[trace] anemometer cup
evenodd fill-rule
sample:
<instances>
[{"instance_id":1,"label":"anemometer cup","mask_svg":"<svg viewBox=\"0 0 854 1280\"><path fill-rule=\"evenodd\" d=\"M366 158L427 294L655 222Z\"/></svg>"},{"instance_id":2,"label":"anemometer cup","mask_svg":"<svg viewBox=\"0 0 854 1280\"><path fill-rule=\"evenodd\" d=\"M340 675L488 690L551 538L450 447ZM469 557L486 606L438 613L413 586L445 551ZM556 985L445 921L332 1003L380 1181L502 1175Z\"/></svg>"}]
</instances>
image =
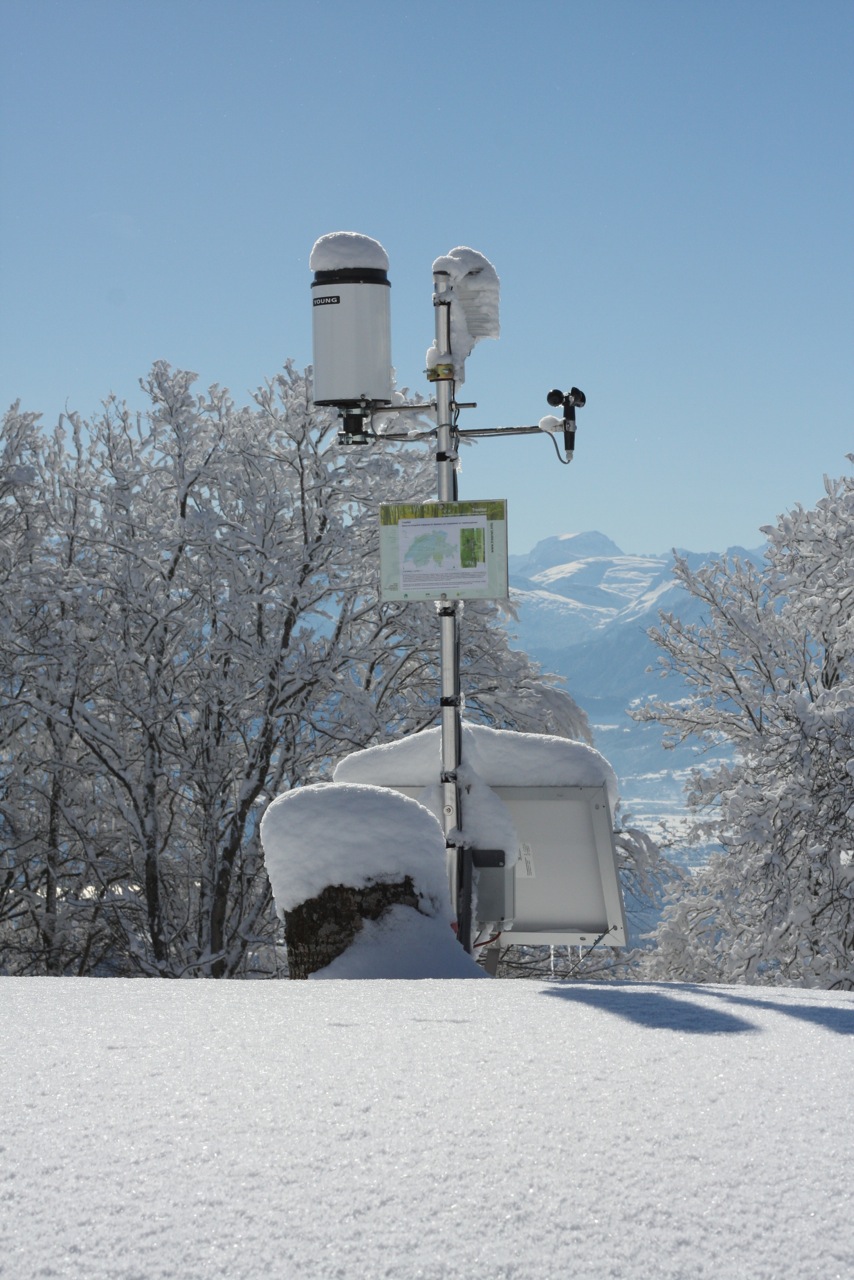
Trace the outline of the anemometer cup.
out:
<instances>
[{"instance_id":1,"label":"anemometer cup","mask_svg":"<svg viewBox=\"0 0 854 1280\"><path fill-rule=\"evenodd\" d=\"M576 387L572 387L567 393L556 388L547 393L547 403L553 407L563 406L563 424L565 457L568 462L573 456L575 444L576 422L575 410L586 405L586 398L583 392Z\"/></svg>"}]
</instances>

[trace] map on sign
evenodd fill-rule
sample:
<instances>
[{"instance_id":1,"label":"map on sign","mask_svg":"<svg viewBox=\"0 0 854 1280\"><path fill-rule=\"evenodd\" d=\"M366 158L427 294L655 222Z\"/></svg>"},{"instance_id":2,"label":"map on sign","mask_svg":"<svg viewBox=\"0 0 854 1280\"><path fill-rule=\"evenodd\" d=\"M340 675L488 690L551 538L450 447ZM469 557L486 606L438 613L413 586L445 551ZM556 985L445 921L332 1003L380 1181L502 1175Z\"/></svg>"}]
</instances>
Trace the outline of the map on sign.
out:
<instances>
[{"instance_id":1,"label":"map on sign","mask_svg":"<svg viewBox=\"0 0 854 1280\"><path fill-rule=\"evenodd\" d=\"M461 598L505 598L507 593L506 504L504 500L472 502L413 504L383 504L380 513L380 538L382 595L385 600Z\"/></svg>"},{"instance_id":2,"label":"map on sign","mask_svg":"<svg viewBox=\"0 0 854 1280\"><path fill-rule=\"evenodd\" d=\"M428 566L431 561L438 565L451 561L459 567L460 555L459 549L450 542L445 530L426 534L418 534L403 553L404 566L410 564L418 569Z\"/></svg>"}]
</instances>

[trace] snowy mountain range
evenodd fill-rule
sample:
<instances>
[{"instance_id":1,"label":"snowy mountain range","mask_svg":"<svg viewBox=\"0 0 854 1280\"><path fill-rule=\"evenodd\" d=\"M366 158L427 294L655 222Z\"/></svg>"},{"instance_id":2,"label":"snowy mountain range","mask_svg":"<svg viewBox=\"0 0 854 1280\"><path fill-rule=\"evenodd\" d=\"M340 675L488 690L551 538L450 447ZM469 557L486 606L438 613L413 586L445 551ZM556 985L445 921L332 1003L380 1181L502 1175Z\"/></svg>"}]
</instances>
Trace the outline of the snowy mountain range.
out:
<instances>
[{"instance_id":1,"label":"snowy mountain range","mask_svg":"<svg viewBox=\"0 0 854 1280\"><path fill-rule=\"evenodd\" d=\"M685 689L674 676L663 682L655 668L658 650L647 634L650 627L658 624L660 611L672 612L685 621L699 621L702 606L673 581L674 554L649 555L627 554L601 532L559 534L541 541L526 555L509 556L511 594L519 619L512 627L520 646L549 671L565 676L569 691L588 714L595 736L595 745L607 756L619 776L624 817L629 812L637 823L662 834L663 824L676 836L685 826L684 782L691 767L708 758L689 745L666 752L661 745L662 731L655 726L635 724L628 713L630 707L652 696L678 699ZM720 554L680 552L694 567ZM761 561L762 549L746 550L737 546L726 553Z\"/></svg>"}]
</instances>

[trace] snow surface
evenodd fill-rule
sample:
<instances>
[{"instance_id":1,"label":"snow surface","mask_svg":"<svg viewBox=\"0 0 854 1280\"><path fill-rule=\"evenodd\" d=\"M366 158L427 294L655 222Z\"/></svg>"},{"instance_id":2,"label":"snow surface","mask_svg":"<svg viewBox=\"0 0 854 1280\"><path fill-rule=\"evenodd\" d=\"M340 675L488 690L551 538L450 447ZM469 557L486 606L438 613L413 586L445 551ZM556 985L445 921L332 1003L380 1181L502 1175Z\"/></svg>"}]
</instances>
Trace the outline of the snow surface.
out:
<instances>
[{"instance_id":1,"label":"snow surface","mask_svg":"<svg viewBox=\"0 0 854 1280\"><path fill-rule=\"evenodd\" d=\"M388 271L389 260L386 252L380 242L363 234L352 232L335 232L320 237L315 243L312 249L309 263L310 268L313 272L351 268L367 268Z\"/></svg>"},{"instance_id":2,"label":"snow surface","mask_svg":"<svg viewBox=\"0 0 854 1280\"><path fill-rule=\"evenodd\" d=\"M0 1274L4 1280L283 1280L473 1280L847 1280L854 1272L854 1229L848 1173L854 1141L854 994L724 987L555 985L526 982L206 982L0 978Z\"/></svg>"},{"instance_id":3,"label":"snow surface","mask_svg":"<svg viewBox=\"0 0 854 1280\"><path fill-rule=\"evenodd\" d=\"M612 811L618 802L617 779L609 763L598 751L584 743L551 735L529 734L463 723L461 753L464 768L489 786L606 786ZM352 754L340 762L333 773L336 782L356 781L381 785L426 786L436 782L441 769L441 728L433 728L388 744L369 748Z\"/></svg>"}]
</instances>

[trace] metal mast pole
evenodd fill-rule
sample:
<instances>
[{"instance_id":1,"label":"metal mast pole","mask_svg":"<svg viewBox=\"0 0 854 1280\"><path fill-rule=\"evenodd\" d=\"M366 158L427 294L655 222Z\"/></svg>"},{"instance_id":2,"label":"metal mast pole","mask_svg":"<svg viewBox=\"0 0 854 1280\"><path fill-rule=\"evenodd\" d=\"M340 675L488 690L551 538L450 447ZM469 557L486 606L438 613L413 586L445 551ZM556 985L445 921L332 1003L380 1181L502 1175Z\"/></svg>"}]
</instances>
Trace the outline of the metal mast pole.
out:
<instances>
[{"instance_id":1,"label":"metal mast pole","mask_svg":"<svg viewBox=\"0 0 854 1280\"><path fill-rule=\"evenodd\" d=\"M465 949L471 951L471 867L464 848L458 770L461 763L461 704L459 658L459 609L457 600L439 601L441 692L442 755L442 817L448 855L450 884L458 925L458 935ZM457 501L456 443L452 420L454 408L454 377L450 333L451 284L448 272L436 271L434 276L435 344L439 355L434 369L437 415L437 443L438 497L440 502Z\"/></svg>"}]
</instances>

